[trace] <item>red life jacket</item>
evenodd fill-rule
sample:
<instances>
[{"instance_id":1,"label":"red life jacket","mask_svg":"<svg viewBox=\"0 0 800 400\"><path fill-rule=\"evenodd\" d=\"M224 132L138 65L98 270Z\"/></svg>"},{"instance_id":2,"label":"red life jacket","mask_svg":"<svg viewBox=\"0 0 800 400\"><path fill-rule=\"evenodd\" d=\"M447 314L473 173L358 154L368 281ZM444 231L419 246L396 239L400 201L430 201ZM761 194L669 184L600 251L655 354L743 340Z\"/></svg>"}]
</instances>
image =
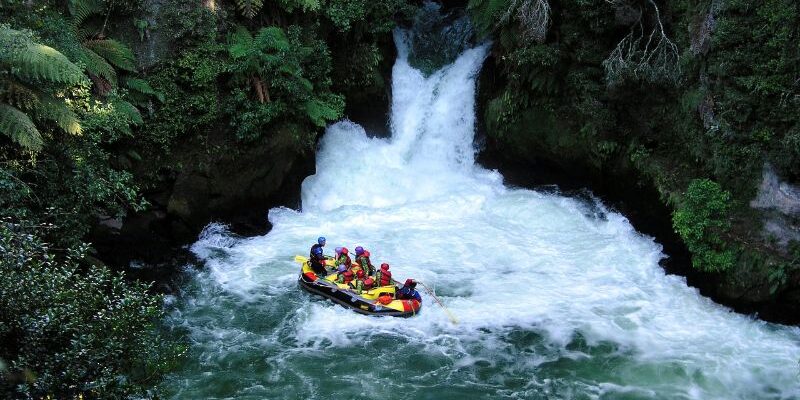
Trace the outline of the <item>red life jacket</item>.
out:
<instances>
[{"instance_id":1,"label":"red life jacket","mask_svg":"<svg viewBox=\"0 0 800 400\"><path fill-rule=\"evenodd\" d=\"M380 280L379 285L382 286L386 286L391 284L392 278L391 272L387 270L381 270L380 272L379 270L380 276Z\"/></svg>"}]
</instances>

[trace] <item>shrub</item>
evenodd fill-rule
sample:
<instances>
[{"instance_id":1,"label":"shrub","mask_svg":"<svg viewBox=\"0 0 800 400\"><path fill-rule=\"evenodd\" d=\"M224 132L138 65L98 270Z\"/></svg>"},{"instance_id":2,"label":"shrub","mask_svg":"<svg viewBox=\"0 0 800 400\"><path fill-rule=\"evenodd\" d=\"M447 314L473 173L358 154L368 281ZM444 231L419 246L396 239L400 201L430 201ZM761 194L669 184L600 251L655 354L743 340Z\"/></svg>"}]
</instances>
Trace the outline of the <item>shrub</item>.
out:
<instances>
[{"instance_id":1,"label":"shrub","mask_svg":"<svg viewBox=\"0 0 800 400\"><path fill-rule=\"evenodd\" d=\"M708 179L695 179L689 185L673 215L673 226L675 230L682 238L691 252L693 266L698 269L711 272L719 272L727 270L733 265L735 256L733 251L725 246L725 242L720 238L720 234L730 229L730 222L728 216L731 206L731 196L729 192L722 189L719 184Z\"/></svg>"},{"instance_id":2,"label":"shrub","mask_svg":"<svg viewBox=\"0 0 800 400\"><path fill-rule=\"evenodd\" d=\"M33 229L5 221L0 222L0 344L0 358L7 364L0 380L0 395L5 398L42 398L51 396L57 398L122 398L134 395L148 395L148 389L170 368L180 352L176 345L160 337L155 324L162 315L161 298L147 293L147 284L126 282L121 273L114 273L104 267L87 267L84 254L89 245L82 244L58 253L38 238L40 231L51 227L41 226Z\"/></svg>"}]
</instances>

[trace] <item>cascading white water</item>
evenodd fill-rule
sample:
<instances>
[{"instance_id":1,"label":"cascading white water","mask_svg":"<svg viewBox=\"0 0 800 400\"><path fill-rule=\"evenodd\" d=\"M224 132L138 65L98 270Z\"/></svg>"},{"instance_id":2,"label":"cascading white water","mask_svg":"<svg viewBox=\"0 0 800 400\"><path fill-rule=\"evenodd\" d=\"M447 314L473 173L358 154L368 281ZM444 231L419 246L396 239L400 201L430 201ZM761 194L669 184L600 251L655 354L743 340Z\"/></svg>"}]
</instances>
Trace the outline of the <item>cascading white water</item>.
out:
<instances>
[{"instance_id":1,"label":"cascading white water","mask_svg":"<svg viewBox=\"0 0 800 400\"><path fill-rule=\"evenodd\" d=\"M391 139L369 138L361 127L347 120L330 126L321 142L316 174L307 178L302 187L303 212L280 208L268 212L274 228L263 237L236 238L219 225L210 225L191 249L205 262L170 318L175 327L186 330L192 344L189 361L166 385L176 398L435 398L800 399L798 329L769 324L734 313L701 296L680 277L665 275L658 263L663 256L659 244L635 231L624 217L597 205L553 194L505 187L499 174L473 164L475 77L489 49L486 45L467 50L454 63L427 77L409 66L406 33L396 33L399 57L393 69ZM305 255L318 235L328 237L328 247L364 245L373 255L373 261L390 263L396 278L415 277L433 287L460 321L458 325L451 324L443 311L424 293L424 311L412 319L366 317L302 292L297 285L298 265L291 260L295 254Z\"/></svg>"}]
</instances>

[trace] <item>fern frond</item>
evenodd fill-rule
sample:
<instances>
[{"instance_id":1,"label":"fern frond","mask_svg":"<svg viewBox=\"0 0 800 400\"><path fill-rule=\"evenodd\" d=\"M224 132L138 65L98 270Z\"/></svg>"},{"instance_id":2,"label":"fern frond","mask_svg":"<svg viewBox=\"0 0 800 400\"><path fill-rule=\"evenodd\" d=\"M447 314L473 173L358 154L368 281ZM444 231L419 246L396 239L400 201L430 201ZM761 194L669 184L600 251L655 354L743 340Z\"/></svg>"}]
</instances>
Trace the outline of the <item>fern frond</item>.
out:
<instances>
[{"instance_id":1,"label":"fern frond","mask_svg":"<svg viewBox=\"0 0 800 400\"><path fill-rule=\"evenodd\" d=\"M72 17L72 24L76 29L87 19L91 16L102 12L104 8L103 0L68 0L68 9Z\"/></svg>"},{"instance_id":2,"label":"fern frond","mask_svg":"<svg viewBox=\"0 0 800 400\"><path fill-rule=\"evenodd\" d=\"M113 39L101 39L97 40L89 40L83 43L85 47L89 49L104 59L109 63L118 68L131 72L135 71L135 58L131 49L125 45Z\"/></svg>"},{"instance_id":3,"label":"fern frond","mask_svg":"<svg viewBox=\"0 0 800 400\"><path fill-rule=\"evenodd\" d=\"M304 12L311 11L315 11L319 10L322 4L321 0L280 0L279 2L284 10L291 13L296 9L301 8Z\"/></svg>"},{"instance_id":4,"label":"fern frond","mask_svg":"<svg viewBox=\"0 0 800 400\"><path fill-rule=\"evenodd\" d=\"M230 36L229 41L230 45L228 50L232 58L242 58L247 57L252 48L253 42L253 38L249 31L244 26L238 25L236 29Z\"/></svg>"},{"instance_id":5,"label":"fern frond","mask_svg":"<svg viewBox=\"0 0 800 400\"><path fill-rule=\"evenodd\" d=\"M8 136L22 147L28 150L37 151L41 150L43 143L42 137L36 127L30 119L25 113L10 105L0 103L0 133L4 134Z\"/></svg>"},{"instance_id":6,"label":"fern frond","mask_svg":"<svg viewBox=\"0 0 800 400\"><path fill-rule=\"evenodd\" d=\"M39 93L32 88L28 87L22 83L11 79L0 80L0 101L8 104L20 109L32 109L39 103Z\"/></svg>"},{"instance_id":7,"label":"fern frond","mask_svg":"<svg viewBox=\"0 0 800 400\"><path fill-rule=\"evenodd\" d=\"M113 88L117 86L117 76L116 71L111 64L110 64L102 57L93 51L87 48L84 48L80 56L80 60L85 66L86 71L89 73L107 80Z\"/></svg>"},{"instance_id":8,"label":"fern frond","mask_svg":"<svg viewBox=\"0 0 800 400\"><path fill-rule=\"evenodd\" d=\"M256 45L260 48L265 48L271 50L284 51L288 50L291 46L284 32L280 27L271 26L262 28L258 33L255 39Z\"/></svg>"},{"instance_id":9,"label":"fern frond","mask_svg":"<svg viewBox=\"0 0 800 400\"><path fill-rule=\"evenodd\" d=\"M76 84L86 79L79 67L71 62L62 54L53 48L31 41L29 37L20 32L5 26L0 26L0 63L6 64L11 67L11 73L21 79L31 81L44 81L68 84Z\"/></svg>"},{"instance_id":10,"label":"fern frond","mask_svg":"<svg viewBox=\"0 0 800 400\"><path fill-rule=\"evenodd\" d=\"M314 124L320 127L324 127L328 121L331 121L341 117L344 109L344 99L340 96L334 95L330 95L326 98L316 99L312 99L306 102L305 109L307 115Z\"/></svg>"},{"instance_id":11,"label":"fern frond","mask_svg":"<svg viewBox=\"0 0 800 400\"><path fill-rule=\"evenodd\" d=\"M473 20L477 26L483 33L488 34L496 26L506 23L518 4L520 0L470 0L467 7L472 11Z\"/></svg>"},{"instance_id":12,"label":"fern frond","mask_svg":"<svg viewBox=\"0 0 800 400\"><path fill-rule=\"evenodd\" d=\"M57 124L61 129L70 134L77 135L82 132L81 126L79 120L76 115L67 105L64 101L53 97L46 96L41 99L34 112L38 120L50 120Z\"/></svg>"},{"instance_id":13,"label":"fern frond","mask_svg":"<svg viewBox=\"0 0 800 400\"><path fill-rule=\"evenodd\" d=\"M146 80L138 78L126 78L124 81L125 87L129 89L133 94L137 93L143 95L156 97L160 102L164 102L165 99L164 94L152 88Z\"/></svg>"},{"instance_id":14,"label":"fern frond","mask_svg":"<svg viewBox=\"0 0 800 400\"><path fill-rule=\"evenodd\" d=\"M133 125L139 125L144 123L142 116L138 109L132 104L124 100L117 99L112 102L114 108L129 119Z\"/></svg>"},{"instance_id":15,"label":"fern frond","mask_svg":"<svg viewBox=\"0 0 800 400\"><path fill-rule=\"evenodd\" d=\"M254 17L263 6L263 0L236 0L239 9L243 16L250 19Z\"/></svg>"},{"instance_id":16,"label":"fern frond","mask_svg":"<svg viewBox=\"0 0 800 400\"><path fill-rule=\"evenodd\" d=\"M143 94L155 96L157 93L149 84L146 80L138 78L125 78L124 81L125 87L132 91L138 92Z\"/></svg>"}]
</instances>

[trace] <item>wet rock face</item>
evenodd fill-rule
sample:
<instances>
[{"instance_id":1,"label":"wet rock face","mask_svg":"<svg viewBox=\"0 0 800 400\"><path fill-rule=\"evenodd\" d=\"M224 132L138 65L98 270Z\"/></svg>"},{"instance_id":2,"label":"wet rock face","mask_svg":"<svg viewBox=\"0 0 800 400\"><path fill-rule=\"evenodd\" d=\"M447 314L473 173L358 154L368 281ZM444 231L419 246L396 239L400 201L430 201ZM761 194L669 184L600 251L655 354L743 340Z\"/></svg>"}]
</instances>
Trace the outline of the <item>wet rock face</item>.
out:
<instances>
[{"instance_id":1,"label":"wet rock face","mask_svg":"<svg viewBox=\"0 0 800 400\"><path fill-rule=\"evenodd\" d=\"M142 5L145 11L142 18L136 21L138 38L129 42L136 56L139 69L147 69L154 65L168 53L169 47L169 37L165 34L163 29L159 29L159 18L162 7L166 4L166 0L145 0Z\"/></svg>"},{"instance_id":2,"label":"wet rock face","mask_svg":"<svg viewBox=\"0 0 800 400\"><path fill-rule=\"evenodd\" d=\"M750 203L752 208L766 211L763 234L774 241L785 249L791 241L800 241L800 188L783 181L769 164L765 164L761 182L757 196Z\"/></svg>"},{"instance_id":3,"label":"wet rock face","mask_svg":"<svg viewBox=\"0 0 800 400\"><path fill-rule=\"evenodd\" d=\"M766 164L763 171L762 180L757 197L751 203L751 207L759 209L767 209L775 210L786 216L795 218L800 217L800 187L795 186L781 181L771 165Z\"/></svg>"},{"instance_id":4,"label":"wet rock face","mask_svg":"<svg viewBox=\"0 0 800 400\"><path fill-rule=\"evenodd\" d=\"M263 234L268 230L267 211L276 206L300 207L300 184L305 177L313 173L314 165L313 153L304 153L279 137L258 145L226 147L208 154L203 148L190 144L175 151L176 155L186 160L184 169L175 171L170 179L165 179L160 186L144 194L152 206L143 212L129 215L121 220L106 221L97 225L91 239L103 260L113 265L125 267L133 260L151 264L166 262L180 252L182 246L196 240L198 234L209 222L223 222L231 225L233 231L242 234Z\"/></svg>"}]
</instances>

